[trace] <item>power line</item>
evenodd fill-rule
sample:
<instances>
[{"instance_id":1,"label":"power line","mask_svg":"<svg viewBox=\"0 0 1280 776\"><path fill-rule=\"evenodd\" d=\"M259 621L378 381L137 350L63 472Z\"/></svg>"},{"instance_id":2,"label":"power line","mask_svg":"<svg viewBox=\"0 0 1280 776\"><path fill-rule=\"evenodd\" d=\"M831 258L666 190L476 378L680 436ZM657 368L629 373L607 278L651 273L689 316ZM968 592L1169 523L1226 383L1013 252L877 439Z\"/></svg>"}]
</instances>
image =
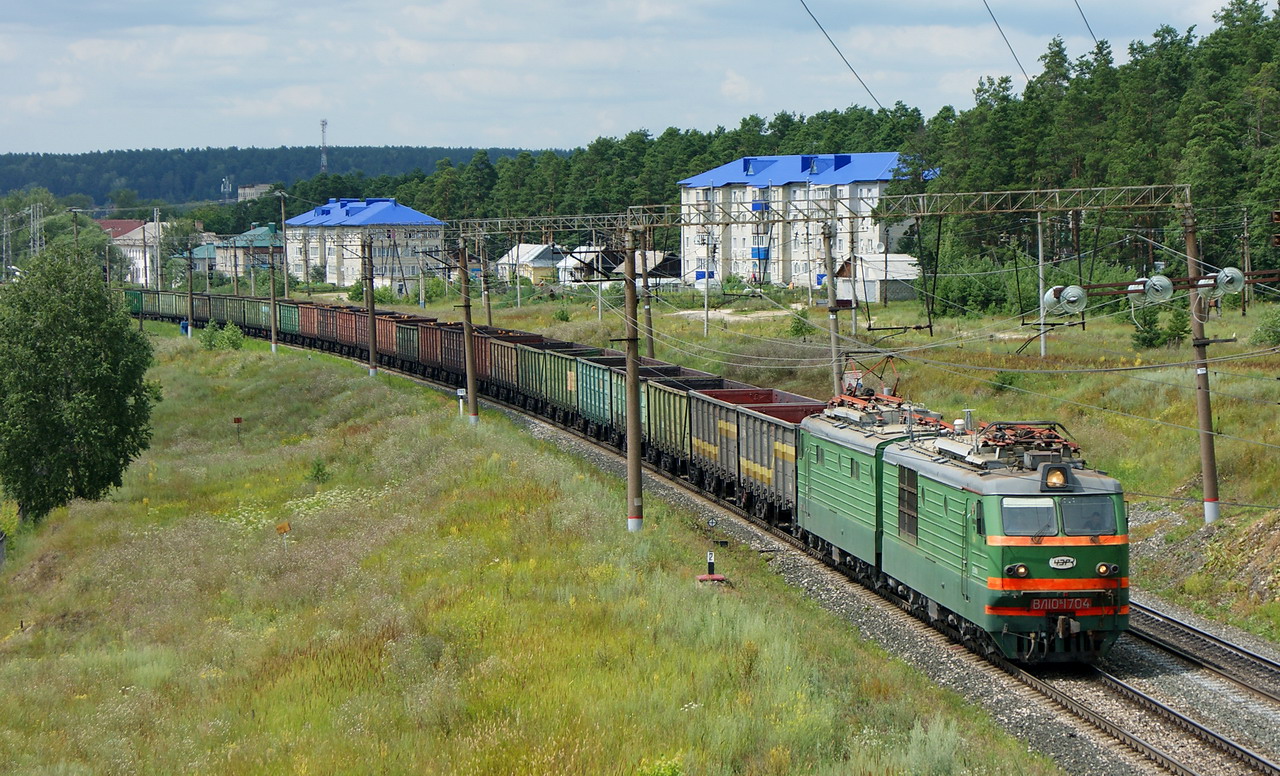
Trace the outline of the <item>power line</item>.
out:
<instances>
[{"instance_id":1,"label":"power line","mask_svg":"<svg viewBox=\"0 0 1280 776\"><path fill-rule=\"evenodd\" d=\"M1092 29L1090 24L1081 7L1078 0L1074 0L1076 6L1090 34L1094 41L1096 47L1098 40Z\"/></svg>"},{"instance_id":2,"label":"power line","mask_svg":"<svg viewBox=\"0 0 1280 776\"><path fill-rule=\"evenodd\" d=\"M805 0L800 0L800 2L808 14L855 77L878 107L883 111L884 108L866 84L853 67L837 45L827 32L821 23L809 8Z\"/></svg>"},{"instance_id":3,"label":"power line","mask_svg":"<svg viewBox=\"0 0 1280 776\"><path fill-rule=\"evenodd\" d=\"M1011 54L1028 83L1030 79L1017 56L1012 46L991 9L987 0L983 0L985 6L988 12L1005 42Z\"/></svg>"}]
</instances>

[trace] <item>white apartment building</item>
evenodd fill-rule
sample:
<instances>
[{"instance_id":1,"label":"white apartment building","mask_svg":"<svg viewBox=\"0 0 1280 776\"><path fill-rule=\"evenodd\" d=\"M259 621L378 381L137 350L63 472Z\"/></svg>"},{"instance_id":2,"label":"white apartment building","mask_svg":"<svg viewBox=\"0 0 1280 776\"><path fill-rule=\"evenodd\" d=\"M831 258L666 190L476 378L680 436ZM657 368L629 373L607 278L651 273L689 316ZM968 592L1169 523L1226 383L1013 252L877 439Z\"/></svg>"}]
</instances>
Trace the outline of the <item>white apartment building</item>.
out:
<instances>
[{"instance_id":1,"label":"white apartment building","mask_svg":"<svg viewBox=\"0 0 1280 776\"><path fill-rule=\"evenodd\" d=\"M703 279L708 271L716 279L732 274L750 282L800 286L821 284L826 275L823 245L823 221L831 225L831 249L836 267L855 256L865 262L890 250L888 246L905 232L905 225L888 230L868 217L894 176L898 163L898 153L868 153L745 157L679 182L684 223L682 234L683 280L690 283ZM821 214L822 221L806 219Z\"/></svg>"},{"instance_id":2,"label":"white apartment building","mask_svg":"<svg viewBox=\"0 0 1280 776\"><path fill-rule=\"evenodd\" d=\"M362 241L367 235L371 246L375 284L405 290L423 274L429 276L439 274L444 263L443 230L447 223L396 202L395 198L336 199L286 221L286 260L291 273L301 278L313 267L323 268L325 281L341 286L350 286L361 278Z\"/></svg>"}]
</instances>

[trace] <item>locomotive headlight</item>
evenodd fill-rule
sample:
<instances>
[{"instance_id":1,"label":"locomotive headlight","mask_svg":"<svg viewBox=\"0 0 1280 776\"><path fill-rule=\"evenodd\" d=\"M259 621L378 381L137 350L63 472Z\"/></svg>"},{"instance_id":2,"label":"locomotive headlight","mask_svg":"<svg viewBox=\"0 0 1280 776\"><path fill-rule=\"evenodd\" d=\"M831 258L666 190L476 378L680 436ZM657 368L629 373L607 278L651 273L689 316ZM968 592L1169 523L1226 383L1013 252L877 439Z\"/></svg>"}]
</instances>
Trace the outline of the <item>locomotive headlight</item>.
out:
<instances>
[{"instance_id":1,"label":"locomotive headlight","mask_svg":"<svg viewBox=\"0 0 1280 776\"><path fill-rule=\"evenodd\" d=\"M1103 562L1105 563L1099 563L1096 568L1097 574L1101 577L1115 576L1119 571L1119 567L1115 564Z\"/></svg>"},{"instance_id":2,"label":"locomotive headlight","mask_svg":"<svg viewBox=\"0 0 1280 776\"><path fill-rule=\"evenodd\" d=\"M1019 563L1015 564L1011 564L1005 567L1005 572L1006 576L1018 578L1026 578L1029 574L1029 567L1023 563Z\"/></svg>"},{"instance_id":3,"label":"locomotive headlight","mask_svg":"<svg viewBox=\"0 0 1280 776\"><path fill-rule=\"evenodd\" d=\"M1047 470L1045 475L1044 484L1047 488L1054 489L1060 489L1066 487L1067 483L1067 479L1066 470L1060 467L1052 467Z\"/></svg>"}]
</instances>

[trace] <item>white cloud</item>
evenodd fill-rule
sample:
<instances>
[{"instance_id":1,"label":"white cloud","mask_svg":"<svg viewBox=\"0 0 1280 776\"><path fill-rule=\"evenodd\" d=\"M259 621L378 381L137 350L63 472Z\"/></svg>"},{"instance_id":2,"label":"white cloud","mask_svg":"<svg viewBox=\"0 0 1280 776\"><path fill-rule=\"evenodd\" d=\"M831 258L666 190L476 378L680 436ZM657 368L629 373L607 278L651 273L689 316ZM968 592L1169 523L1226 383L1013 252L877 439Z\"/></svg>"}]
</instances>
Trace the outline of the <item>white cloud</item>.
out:
<instances>
[{"instance_id":1,"label":"white cloud","mask_svg":"<svg viewBox=\"0 0 1280 776\"><path fill-rule=\"evenodd\" d=\"M798 4L754 4L750 9L726 0L386 0L376 6L331 0L292 4L279 0L231 0L204 6L147 0L123 4L83 0L76 15L67 14L49 4L26 3L0 27L0 62L21 62L26 76L0 81L0 104L7 112L0 151L68 151L100 148L315 144L319 118L329 118L333 143L572 146L639 128L734 126L745 113L813 112L872 102ZM811 7L879 100L886 106L900 100L930 115L943 103L966 107L980 76L1014 74L1017 89L1023 80L986 11L969 0L921 0L893 5L808 0ZM1118 59L1132 38L1148 36L1160 23L1207 32L1219 0L1134 0L1124 3L1079 0L1096 33L1111 40ZM1073 58L1093 45L1076 8L1011 0L989 0L1024 66L1033 76L1051 36L1062 34Z\"/></svg>"}]
</instances>

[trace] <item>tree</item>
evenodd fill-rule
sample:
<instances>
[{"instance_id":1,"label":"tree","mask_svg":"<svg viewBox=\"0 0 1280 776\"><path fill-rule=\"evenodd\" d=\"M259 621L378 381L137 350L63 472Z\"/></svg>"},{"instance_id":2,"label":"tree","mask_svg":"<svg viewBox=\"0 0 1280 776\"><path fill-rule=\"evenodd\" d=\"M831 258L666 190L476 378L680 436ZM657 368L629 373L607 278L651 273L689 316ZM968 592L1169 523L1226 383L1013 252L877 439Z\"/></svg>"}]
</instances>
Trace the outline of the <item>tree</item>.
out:
<instances>
[{"instance_id":1,"label":"tree","mask_svg":"<svg viewBox=\"0 0 1280 776\"><path fill-rule=\"evenodd\" d=\"M150 412L160 397L160 387L144 378L152 359L151 345L132 323L120 297L109 294L95 260L63 245L50 248L31 260L22 278L0 289L0 425L0 477L5 495L17 502L22 522L34 522L75 498L96 499L121 484L124 470L150 444Z\"/></svg>"}]
</instances>

